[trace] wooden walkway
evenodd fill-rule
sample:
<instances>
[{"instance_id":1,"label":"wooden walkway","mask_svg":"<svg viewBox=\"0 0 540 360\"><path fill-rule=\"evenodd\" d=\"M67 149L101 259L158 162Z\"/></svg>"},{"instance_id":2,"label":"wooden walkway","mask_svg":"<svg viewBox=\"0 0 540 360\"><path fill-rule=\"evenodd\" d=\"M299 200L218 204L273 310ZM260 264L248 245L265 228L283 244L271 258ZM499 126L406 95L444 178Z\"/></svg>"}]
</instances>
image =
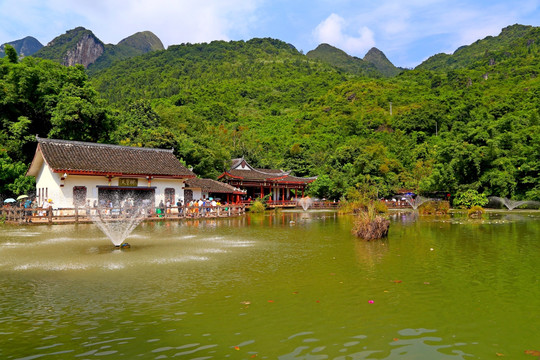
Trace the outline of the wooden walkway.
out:
<instances>
[{"instance_id":1,"label":"wooden walkway","mask_svg":"<svg viewBox=\"0 0 540 360\"><path fill-rule=\"evenodd\" d=\"M92 215L97 215L98 212L103 212L108 219L121 218L120 213L129 209L107 208L66 208L46 209L38 208L29 210L17 207L2 207L0 210L0 221L4 220L7 223L26 225L55 224L92 223ZM246 205L233 205L190 207L171 207L164 209L163 213L156 211L156 209L144 209L145 212L143 221L171 221L183 219L220 218L237 216L245 214L246 210Z\"/></svg>"},{"instance_id":2,"label":"wooden walkway","mask_svg":"<svg viewBox=\"0 0 540 360\"><path fill-rule=\"evenodd\" d=\"M85 207L44 209L40 208L30 209L26 209L18 207L7 207L5 206L0 208L0 222L4 222L14 224L33 225L42 224L57 224L92 223L91 215L96 215L98 211L107 212L111 212L107 217L111 219L115 219L115 212L119 214L125 209L110 208L87 208ZM252 201L244 201L237 204L216 206L195 206L191 207L187 206L179 207L174 206L167 208L161 213L154 208L145 209L146 214L143 221L172 221L182 219L207 218L220 218L237 216L245 214L246 210L250 207ZM297 201L268 201L266 205L269 209L284 208L301 208ZM315 201L310 204L309 209L338 209L339 202L325 201Z\"/></svg>"}]
</instances>

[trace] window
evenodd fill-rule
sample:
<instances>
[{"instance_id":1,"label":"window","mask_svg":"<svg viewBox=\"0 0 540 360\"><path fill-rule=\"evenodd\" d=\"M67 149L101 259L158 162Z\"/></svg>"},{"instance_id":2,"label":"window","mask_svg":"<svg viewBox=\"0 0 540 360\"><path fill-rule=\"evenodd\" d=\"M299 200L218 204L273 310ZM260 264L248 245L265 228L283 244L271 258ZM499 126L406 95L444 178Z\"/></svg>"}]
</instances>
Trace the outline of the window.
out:
<instances>
[{"instance_id":1,"label":"window","mask_svg":"<svg viewBox=\"0 0 540 360\"><path fill-rule=\"evenodd\" d=\"M170 202L170 204L174 204L175 203L174 198L175 200L175 189L173 188L165 188L165 202Z\"/></svg>"},{"instance_id":2,"label":"window","mask_svg":"<svg viewBox=\"0 0 540 360\"><path fill-rule=\"evenodd\" d=\"M87 188L84 186L74 186L73 189L73 202L75 206L84 206L86 202L87 192Z\"/></svg>"}]
</instances>

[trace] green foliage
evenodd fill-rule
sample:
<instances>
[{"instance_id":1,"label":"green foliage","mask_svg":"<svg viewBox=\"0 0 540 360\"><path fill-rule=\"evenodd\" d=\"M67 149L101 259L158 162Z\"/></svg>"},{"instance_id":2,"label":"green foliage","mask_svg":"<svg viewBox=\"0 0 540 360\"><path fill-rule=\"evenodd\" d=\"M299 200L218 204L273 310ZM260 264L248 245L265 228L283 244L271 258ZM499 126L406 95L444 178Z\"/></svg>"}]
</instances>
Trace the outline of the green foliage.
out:
<instances>
[{"instance_id":1,"label":"green foliage","mask_svg":"<svg viewBox=\"0 0 540 360\"><path fill-rule=\"evenodd\" d=\"M14 196L26 193L34 187L35 182L35 178L26 177L26 172L29 167L20 161L13 161L4 149L0 149L0 194Z\"/></svg>"},{"instance_id":2,"label":"green foliage","mask_svg":"<svg viewBox=\"0 0 540 360\"><path fill-rule=\"evenodd\" d=\"M6 44L4 47L4 52L5 50L6 57L10 63L16 64L18 61L18 57L17 53L15 49L12 45Z\"/></svg>"},{"instance_id":3,"label":"green foliage","mask_svg":"<svg viewBox=\"0 0 540 360\"><path fill-rule=\"evenodd\" d=\"M306 55L308 58L318 60L332 65L346 72L358 75L365 75L373 77L379 77L382 75L374 64L363 60L359 58L348 55L343 51L327 44L321 44L316 49L309 51Z\"/></svg>"},{"instance_id":4,"label":"green foliage","mask_svg":"<svg viewBox=\"0 0 540 360\"><path fill-rule=\"evenodd\" d=\"M478 191L470 189L463 192L459 192L456 196L453 202L454 207L464 209L470 209L476 206L482 207L486 205L489 201L487 195L483 193L478 193Z\"/></svg>"},{"instance_id":5,"label":"green foliage","mask_svg":"<svg viewBox=\"0 0 540 360\"><path fill-rule=\"evenodd\" d=\"M481 218L483 215L485 211L482 207L478 205L475 205L471 207L467 212L468 217L473 218Z\"/></svg>"},{"instance_id":6,"label":"green foliage","mask_svg":"<svg viewBox=\"0 0 540 360\"><path fill-rule=\"evenodd\" d=\"M258 200L253 201L249 208L249 211L253 213L262 213L264 212L266 208L262 201Z\"/></svg>"},{"instance_id":7,"label":"green foliage","mask_svg":"<svg viewBox=\"0 0 540 360\"><path fill-rule=\"evenodd\" d=\"M78 27L68 31L64 34L57 37L50 42L47 46L43 47L35 53L32 56L44 59L52 60L58 63L62 63L67 52L75 48L78 42L85 37L93 37L96 43L104 44L100 40L96 38L92 32L82 27Z\"/></svg>"},{"instance_id":8,"label":"green foliage","mask_svg":"<svg viewBox=\"0 0 540 360\"><path fill-rule=\"evenodd\" d=\"M422 215L445 215L449 212L450 208L450 203L447 201L428 201L424 203L418 208L419 213Z\"/></svg>"},{"instance_id":9,"label":"green foliage","mask_svg":"<svg viewBox=\"0 0 540 360\"><path fill-rule=\"evenodd\" d=\"M159 38L151 32L147 31L139 32L121 41L116 45L106 44L104 52L94 63L89 65L88 69L88 73L91 74L104 69L110 66L115 62L124 60L136 56L152 51L164 50L163 45Z\"/></svg>"},{"instance_id":10,"label":"green foliage","mask_svg":"<svg viewBox=\"0 0 540 360\"><path fill-rule=\"evenodd\" d=\"M346 197L351 204L359 200L354 193L368 194L369 199L380 198L405 189L419 193L444 191L453 194L469 189L477 193L520 199L540 200L540 62L538 58L539 30L535 27L510 26L500 36L487 38L460 49L453 55L437 56L415 70L405 71L392 78L369 78L355 75L303 55L286 43L272 39L254 39L247 41L217 41L207 44L183 44L94 68L90 80L81 66L67 68L49 61L26 57L17 63L0 58L0 143L5 154L2 161L10 166L29 164L35 151L34 135L173 149L179 159L201 176L215 178L229 166L230 159L242 156L255 167L280 168L298 176L319 176L308 190L311 196L336 200ZM22 172L11 170L2 184L13 184ZM459 206L471 206L472 202L463 195L464 204Z\"/></svg>"}]
</instances>

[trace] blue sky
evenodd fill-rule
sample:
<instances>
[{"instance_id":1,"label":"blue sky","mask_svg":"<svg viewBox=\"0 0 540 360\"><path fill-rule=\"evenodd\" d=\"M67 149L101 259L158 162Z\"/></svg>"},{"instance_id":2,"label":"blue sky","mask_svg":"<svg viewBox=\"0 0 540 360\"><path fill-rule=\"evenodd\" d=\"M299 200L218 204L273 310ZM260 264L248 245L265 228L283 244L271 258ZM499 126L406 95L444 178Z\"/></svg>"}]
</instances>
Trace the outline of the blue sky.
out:
<instances>
[{"instance_id":1,"label":"blue sky","mask_svg":"<svg viewBox=\"0 0 540 360\"><path fill-rule=\"evenodd\" d=\"M460 46L469 44L488 35L497 36L503 27L517 23L536 26L540 26L540 0L360 0L172 0L0 0L0 43L16 40L31 35L45 45L55 37L77 26L82 26L93 31L96 36L106 43L114 44L139 31L150 30L160 38L166 47L173 44L209 42L213 40L248 40L254 37L271 37L286 41L305 53L315 48L321 43L328 43L341 49L354 56L363 57L371 47L377 47L397 66L413 68L430 56L442 52L451 53Z\"/></svg>"}]
</instances>

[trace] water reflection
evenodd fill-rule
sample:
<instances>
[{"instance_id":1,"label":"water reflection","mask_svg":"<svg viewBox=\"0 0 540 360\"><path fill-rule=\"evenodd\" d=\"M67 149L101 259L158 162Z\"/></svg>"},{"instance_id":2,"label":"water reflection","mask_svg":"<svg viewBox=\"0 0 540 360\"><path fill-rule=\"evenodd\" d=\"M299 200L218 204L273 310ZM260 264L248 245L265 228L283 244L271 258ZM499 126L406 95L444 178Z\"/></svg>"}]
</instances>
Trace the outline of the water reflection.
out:
<instances>
[{"instance_id":1,"label":"water reflection","mask_svg":"<svg viewBox=\"0 0 540 360\"><path fill-rule=\"evenodd\" d=\"M366 242L351 235L352 218L329 212L281 212L227 219L205 219L141 224L129 238L132 248L124 251L111 251L111 244L92 225L42 226L22 229L0 225L0 286L4 293L0 300L0 357L10 359L101 357L107 359L159 358L200 359L454 359L489 358L498 352L511 359L521 357L525 349L534 348L540 324L531 319L540 305L539 264L536 257L540 250L540 223L537 213L491 214L481 222L468 221L465 216L431 217L416 216L413 212L394 214L388 239Z\"/></svg>"}]
</instances>

